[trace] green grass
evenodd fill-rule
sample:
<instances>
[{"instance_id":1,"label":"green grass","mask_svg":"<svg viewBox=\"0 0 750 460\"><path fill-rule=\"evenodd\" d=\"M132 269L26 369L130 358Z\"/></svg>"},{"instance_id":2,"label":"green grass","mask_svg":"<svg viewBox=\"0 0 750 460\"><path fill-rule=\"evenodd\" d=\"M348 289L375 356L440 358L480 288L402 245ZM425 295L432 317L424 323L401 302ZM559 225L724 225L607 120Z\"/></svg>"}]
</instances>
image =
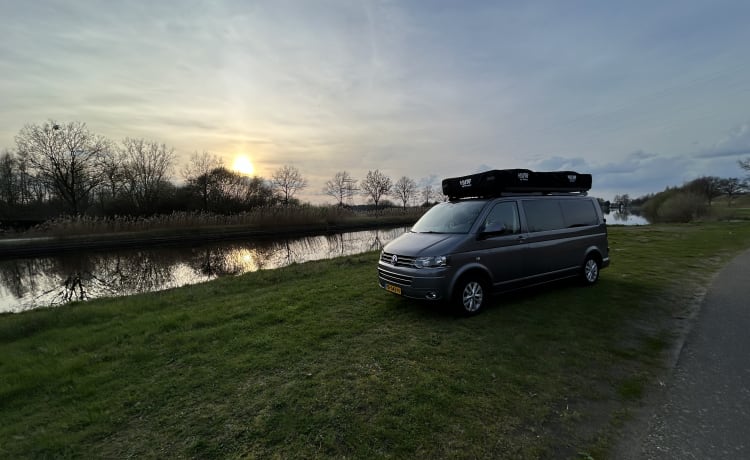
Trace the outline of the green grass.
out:
<instances>
[{"instance_id":1,"label":"green grass","mask_svg":"<svg viewBox=\"0 0 750 460\"><path fill-rule=\"evenodd\" d=\"M606 457L619 427L664 370L667 355L701 289L731 256L750 246L750 223L717 223L679 226L618 227L611 230L612 266L602 272L600 284L586 289L568 282L500 297L480 316L461 320L441 308L409 302L381 291L376 284L375 253L297 265L158 293L75 304L55 309L0 316L0 458L41 457L351 458Z\"/></svg>"},{"instance_id":2,"label":"green grass","mask_svg":"<svg viewBox=\"0 0 750 460\"><path fill-rule=\"evenodd\" d=\"M750 221L750 195L746 194L740 196L734 197L730 205L728 198L725 196L718 197L713 202L706 220L722 220L726 221L737 220L743 220Z\"/></svg>"}]
</instances>

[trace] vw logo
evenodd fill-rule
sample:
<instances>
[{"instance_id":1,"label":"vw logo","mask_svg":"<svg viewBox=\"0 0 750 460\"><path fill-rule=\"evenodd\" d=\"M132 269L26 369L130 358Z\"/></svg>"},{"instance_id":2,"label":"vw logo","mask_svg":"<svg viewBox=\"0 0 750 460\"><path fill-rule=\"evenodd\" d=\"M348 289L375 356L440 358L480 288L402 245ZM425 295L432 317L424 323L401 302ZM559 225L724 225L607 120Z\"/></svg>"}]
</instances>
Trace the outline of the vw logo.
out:
<instances>
[{"instance_id":1,"label":"vw logo","mask_svg":"<svg viewBox=\"0 0 750 460\"><path fill-rule=\"evenodd\" d=\"M395 265L397 264L398 260L398 256L394 254L392 257L392 264Z\"/></svg>"}]
</instances>

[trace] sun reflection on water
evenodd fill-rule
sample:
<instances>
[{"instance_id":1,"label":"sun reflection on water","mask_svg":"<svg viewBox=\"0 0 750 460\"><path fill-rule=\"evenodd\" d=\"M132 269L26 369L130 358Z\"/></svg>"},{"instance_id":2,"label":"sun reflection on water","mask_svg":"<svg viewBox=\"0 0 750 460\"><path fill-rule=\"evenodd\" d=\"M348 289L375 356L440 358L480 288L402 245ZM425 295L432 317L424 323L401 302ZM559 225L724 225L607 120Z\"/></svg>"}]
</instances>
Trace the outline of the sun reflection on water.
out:
<instances>
[{"instance_id":1,"label":"sun reflection on water","mask_svg":"<svg viewBox=\"0 0 750 460\"><path fill-rule=\"evenodd\" d=\"M70 301L119 296L156 291L207 281L224 276L235 276L260 270L274 269L296 263L356 254L379 249L385 244L408 230L404 227L391 229L351 232L331 235L282 239L270 241L235 241L191 247L171 247L68 254L52 257L0 260L0 312L17 312L36 308L62 305Z\"/></svg>"}]
</instances>

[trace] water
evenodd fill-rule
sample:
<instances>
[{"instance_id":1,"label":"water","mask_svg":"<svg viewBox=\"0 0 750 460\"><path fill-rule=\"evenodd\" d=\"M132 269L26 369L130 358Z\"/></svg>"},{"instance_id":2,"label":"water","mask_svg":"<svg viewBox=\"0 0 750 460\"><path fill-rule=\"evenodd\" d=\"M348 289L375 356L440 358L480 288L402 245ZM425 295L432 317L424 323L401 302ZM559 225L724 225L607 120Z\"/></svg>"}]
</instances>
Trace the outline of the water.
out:
<instances>
[{"instance_id":1,"label":"water","mask_svg":"<svg viewBox=\"0 0 750 460\"><path fill-rule=\"evenodd\" d=\"M273 269L296 263L376 250L408 230L407 226L392 229L350 232L333 235L297 238L272 241L237 241L186 247L155 248L98 252L82 252L57 256L7 260L0 260L0 312L18 312L43 307L54 307L73 301L157 291L211 280L223 276L235 276L263 269ZM645 225L649 222L642 217L631 213L616 211L605 214L609 225Z\"/></svg>"},{"instance_id":2,"label":"water","mask_svg":"<svg viewBox=\"0 0 750 460\"><path fill-rule=\"evenodd\" d=\"M0 260L0 312L18 312L43 307L54 307L73 301L157 291L211 280L223 276L235 276L263 269L273 269L295 263L361 253L380 249L387 243L407 231L407 226L392 229L350 232L333 235L296 238L271 241L236 241L185 247L155 248L98 252L84 252L47 257L6 260Z\"/></svg>"},{"instance_id":3,"label":"water","mask_svg":"<svg viewBox=\"0 0 750 460\"><path fill-rule=\"evenodd\" d=\"M605 213L605 217L608 225L648 225L650 222L645 218L637 214L630 213L626 210L622 211L613 211Z\"/></svg>"}]
</instances>

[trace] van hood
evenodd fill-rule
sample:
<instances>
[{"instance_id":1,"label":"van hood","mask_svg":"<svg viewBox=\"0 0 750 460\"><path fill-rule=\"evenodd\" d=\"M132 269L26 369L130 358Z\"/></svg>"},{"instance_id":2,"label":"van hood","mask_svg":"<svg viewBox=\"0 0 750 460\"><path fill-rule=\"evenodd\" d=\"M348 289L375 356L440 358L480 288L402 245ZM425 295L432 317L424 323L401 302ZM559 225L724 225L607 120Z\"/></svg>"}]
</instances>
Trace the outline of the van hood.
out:
<instances>
[{"instance_id":1,"label":"van hood","mask_svg":"<svg viewBox=\"0 0 750 460\"><path fill-rule=\"evenodd\" d=\"M467 235L463 234L427 233L418 233L410 232L404 234L387 244L383 250L389 253L412 257L423 256L432 256L445 255L450 252L455 252L456 246L458 242L466 239Z\"/></svg>"}]
</instances>

